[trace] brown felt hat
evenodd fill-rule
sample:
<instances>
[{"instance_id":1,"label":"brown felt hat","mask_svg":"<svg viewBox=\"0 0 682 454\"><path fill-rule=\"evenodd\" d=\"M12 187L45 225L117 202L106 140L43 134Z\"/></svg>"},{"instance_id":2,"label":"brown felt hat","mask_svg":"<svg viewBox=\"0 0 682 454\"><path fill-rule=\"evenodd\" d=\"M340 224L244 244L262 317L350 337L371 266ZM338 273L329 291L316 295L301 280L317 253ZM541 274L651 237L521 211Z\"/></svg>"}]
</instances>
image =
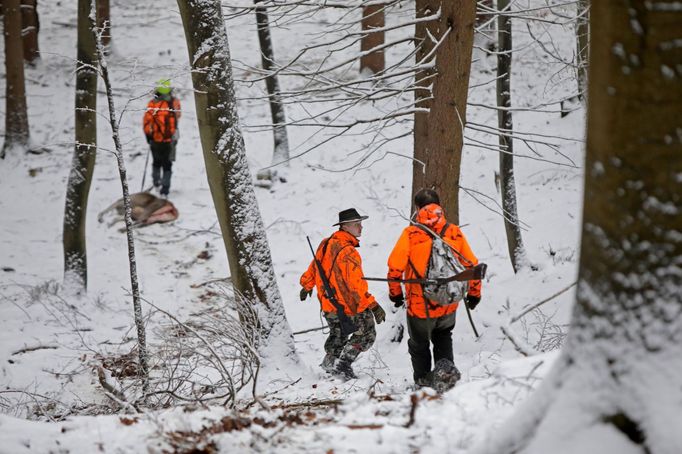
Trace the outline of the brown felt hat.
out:
<instances>
[{"instance_id":1,"label":"brown felt hat","mask_svg":"<svg viewBox=\"0 0 682 454\"><path fill-rule=\"evenodd\" d=\"M352 208L349 208L338 213L339 218L339 222L332 225L334 226L346 223L360 221L364 220L368 218L368 216L362 216L358 213L356 209Z\"/></svg>"}]
</instances>

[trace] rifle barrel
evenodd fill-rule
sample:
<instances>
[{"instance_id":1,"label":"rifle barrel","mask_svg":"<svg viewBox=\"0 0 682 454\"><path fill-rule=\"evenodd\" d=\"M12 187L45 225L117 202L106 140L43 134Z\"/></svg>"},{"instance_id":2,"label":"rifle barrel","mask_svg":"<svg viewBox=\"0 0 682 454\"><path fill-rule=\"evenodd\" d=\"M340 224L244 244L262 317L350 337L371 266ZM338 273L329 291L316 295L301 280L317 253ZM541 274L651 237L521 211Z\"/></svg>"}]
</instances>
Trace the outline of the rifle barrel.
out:
<instances>
[{"instance_id":1,"label":"rifle barrel","mask_svg":"<svg viewBox=\"0 0 682 454\"><path fill-rule=\"evenodd\" d=\"M409 279L364 277L361 279L368 281L394 282L407 283L418 283L424 285L434 284L439 285L446 284L452 281L458 281L479 280L485 277L487 266L485 263L481 263L473 267L467 269L457 274L446 278L428 279Z\"/></svg>"}]
</instances>

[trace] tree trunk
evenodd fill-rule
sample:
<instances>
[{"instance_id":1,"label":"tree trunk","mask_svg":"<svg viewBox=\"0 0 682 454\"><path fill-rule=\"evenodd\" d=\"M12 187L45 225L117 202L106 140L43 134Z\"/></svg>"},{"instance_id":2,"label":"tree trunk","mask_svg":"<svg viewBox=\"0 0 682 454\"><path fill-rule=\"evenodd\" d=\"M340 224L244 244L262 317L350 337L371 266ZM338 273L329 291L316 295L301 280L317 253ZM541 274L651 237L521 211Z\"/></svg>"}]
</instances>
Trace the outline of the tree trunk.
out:
<instances>
[{"instance_id":1,"label":"tree trunk","mask_svg":"<svg viewBox=\"0 0 682 454\"><path fill-rule=\"evenodd\" d=\"M681 41L680 12L671 2L606 0L592 4L588 119L583 222L577 298L570 330L562 355L537 392L504 427L504 435L480 452L498 453L539 452L560 440L561 452L584 452L585 439L611 440L612 446L598 446L602 452L678 453L682 442L682 427L677 416L682 413L682 389L678 375L682 367L682 212L682 142L679 135L682 112L682 86L677 69L682 62L682 48L675 44Z\"/></svg>"},{"instance_id":2,"label":"tree trunk","mask_svg":"<svg viewBox=\"0 0 682 454\"><path fill-rule=\"evenodd\" d=\"M95 5L90 4L91 9L89 13L91 34L95 42L96 56L100 63L100 71L106 92L110 126L115 147L114 153L117 161L125 210L124 215L131 286L131 292L138 343L138 376L142 381L142 389L146 399L149 383L149 365L146 341L146 328L141 305L133 229L132 208L122 147L120 139L118 118L115 109L113 92L109 76L103 41L100 37L101 30L95 19L96 13Z\"/></svg>"},{"instance_id":3,"label":"tree trunk","mask_svg":"<svg viewBox=\"0 0 682 454\"><path fill-rule=\"evenodd\" d=\"M86 219L89 192L96 159L97 143L97 66L96 47L88 16L90 12L93 0L78 0L78 22L75 105L75 145L70 174L68 178L63 229L64 265L64 282L78 292L87 289Z\"/></svg>"},{"instance_id":4,"label":"tree trunk","mask_svg":"<svg viewBox=\"0 0 682 454\"><path fill-rule=\"evenodd\" d=\"M102 35L102 43L108 54L108 49L110 45L111 41L111 27L110 4L110 0L97 0L97 23L99 28L103 30Z\"/></svg>"},{"instance_id":5,"label":"tree trunk","mask_svg":"<svg viewBox=\"0 0 682 454\"><path fill-rule=\"evenodd\" d=\"M268 75L265 80L269 99L273 129L274 146L272 164L284 163L285 167L289 165L289 149L287 132L286 127L286 115L280 94L280 90L277 76L272 73L274 70L274 51L271 36L267 12L267 8L257 5L263 0L253 0L257 6L255 10L261 54L262 66ZM259 178L272 179L275 172L269 170L259 174Z\"/></svg>"},{"instance_id":6,"label":"tree trunk","mask_svg":"<svg viewBox=\"0 0 682 454\"><path fill-rule=\"evenodd\" d=\"M0 158L4 158L7 151L15 149L26 151L29 147L29 128L25 87L21 21L20 0L4 0L4 33L6 80L6 104L5 127L5 138L3 147L0 153Z\"/></svg>"},{"instance_id":7,"label":"tree trunk","mask_svg":"<svg viewBox=\"0 0 682 454\"><path fill-rule=\"evenodd\" d=\"M513 122L511 107L512 38L512 25L511 18L505 14L499 14L498 19L498 35L497 76L496 83L498 111L498 119L500 154L500 182L505 228L510 259L515 273L526 264L526 256L519 224L515 186L514 169L513 140L512 136ZM498 0L498 10L503 13L508 11L510 4L509 0Z\"/></svg>"},{"instance_id":8,"label":"tree trunk","mask_svg":"<svg viewBox=\"0 0 682 454\"><path fill-rule=\"evenodd\" d=\"M459 180L464 127L466 120L466 105L472 54L476 2L464 1L416 0L416 13L418 18L435 14L440 11L439 20L418 23L414 29L418 47L417 60L419 64L433 63L433 57L423 61L434 48L432 37L441 42L435 54L435 64L432 69L420 70L416 75L416 84L419 88L415 96L415 107L429 111L415 113L413 178L412 197L420 188L432 188L439 192L441 202L450 222L459 223L458 202Z\"/></svg>"},{"instance_id":9,"label":"tree trunk","mask_svg":"<svg viewBox=\"0 0 682 454\"><path fill-rule=\"evenodd\" d=\"M383 49L378 50L364 54L372 49L384 45L384 31L370 32L374 29L382 29L385 25L385 4L376 4L363 7L362 30L364 34L361 40L361 49L362 55L360 61L360 72L363 74L375 74L385 70L385 57Z\"/></svg>"},{"instance_id":10,"label":"tree trunk","mask_svg":"<svg viewBox=\"0 0 682 454\"><path fill-rule=\"evenodd\" d=\"M222 14L220 0L178 0L187 42L194 90L197 116L207 176L223 237L235 293L256 304L264 342L261 346L261 354L268 356L265 349L270 349L270 354L295 358L293 339L286 317L274 272L269 248L246 158L244 142L239 123L227 35Z\"/></svg>"},{"instance_id":11,"label":"tree trunk","mask_svg":"<svg viewBox=\"0 0 682 454\"><path fill-rule=\"evenodd\" d=\"M37 10L37 0L21 0L22 31L24 60L29 63L32 63L39 58L39 47L38 43L39 27L39 18Z\"/></svg>"},{"instance_id":12,"label":"tree trunk","mask_svg":"<svg viewBox=\"0 0 682 454\"><path fill-rule=\"evenodd\" d=\"M589 45L589 11L590 5L589 0L578 0L577 5L576 35L577 75L579 95L583 100L587 92L588 62L589 57L588 53Z\"/></svg>"}]
</instances>

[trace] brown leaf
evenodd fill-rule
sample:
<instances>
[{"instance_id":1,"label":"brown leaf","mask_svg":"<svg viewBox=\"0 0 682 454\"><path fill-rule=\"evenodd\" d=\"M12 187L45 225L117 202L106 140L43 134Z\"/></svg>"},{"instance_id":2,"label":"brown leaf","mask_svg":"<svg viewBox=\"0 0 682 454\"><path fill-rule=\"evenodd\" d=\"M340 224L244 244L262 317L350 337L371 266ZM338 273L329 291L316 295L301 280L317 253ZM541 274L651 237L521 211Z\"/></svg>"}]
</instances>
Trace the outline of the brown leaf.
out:
<instances>
[{"instance_id":1,"label":"brown leaf","mask_svg":"<svg viewBox=\"0 0 682 454\"><path fill-rule=\"evenodd\" d=\"M129 426L138 422L140 418L136 417L129 418L127 417L120 417L119 419L121 423L127 426Z\"/></svg>"}]
</instances>

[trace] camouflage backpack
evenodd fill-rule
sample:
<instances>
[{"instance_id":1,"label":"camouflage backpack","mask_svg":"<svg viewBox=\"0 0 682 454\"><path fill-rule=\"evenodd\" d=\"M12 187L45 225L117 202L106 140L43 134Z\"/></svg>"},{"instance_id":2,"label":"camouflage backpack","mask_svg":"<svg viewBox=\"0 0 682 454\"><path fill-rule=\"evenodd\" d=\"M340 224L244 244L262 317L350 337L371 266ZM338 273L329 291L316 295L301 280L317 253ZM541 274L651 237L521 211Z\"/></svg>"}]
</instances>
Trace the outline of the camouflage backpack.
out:
<instances>
[{"instance_id":1,"label":"camouflage backpack","mask_svg":"<svg viewBox=\"0 0 682 454\"><path fill-rule=\"evenodd\" d=\"M437 235L426 227L421 225L417 226L432 236L432 245L426 272L425 279L430 280L448 278L460 273L465 269L464 267L455 256L455 252L453 248L442 239L450 224L446 223L442 230ZM424 297L431 301L440 305L451 305L463 299L466 294L468 283L454 280L443 284L428 283L422 285L423 293Z\"/></svg>"}]
</instances>

